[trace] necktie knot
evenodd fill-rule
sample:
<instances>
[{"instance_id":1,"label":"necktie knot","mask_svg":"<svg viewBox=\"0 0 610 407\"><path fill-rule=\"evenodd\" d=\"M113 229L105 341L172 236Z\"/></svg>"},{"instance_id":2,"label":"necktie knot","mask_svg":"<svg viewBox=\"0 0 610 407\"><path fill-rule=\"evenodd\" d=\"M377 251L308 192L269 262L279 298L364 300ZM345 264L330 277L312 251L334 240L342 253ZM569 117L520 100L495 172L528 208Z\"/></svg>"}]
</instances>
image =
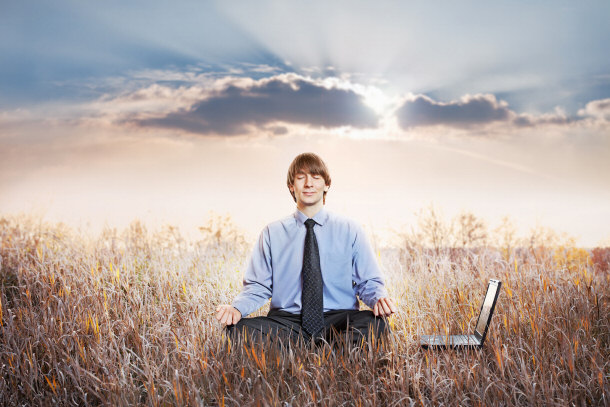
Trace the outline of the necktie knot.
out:
<instances>
[{"instance_id":1,"label":"necktie knot","mask_svg":"<svg viewBox=\"0 0 610 407\"><path fill-rule=\"evenodd\" d=\"M306 225L307 229L312 229L316 223L313 219L309 218L303 223Z\"/></svg>"}]
</instances>

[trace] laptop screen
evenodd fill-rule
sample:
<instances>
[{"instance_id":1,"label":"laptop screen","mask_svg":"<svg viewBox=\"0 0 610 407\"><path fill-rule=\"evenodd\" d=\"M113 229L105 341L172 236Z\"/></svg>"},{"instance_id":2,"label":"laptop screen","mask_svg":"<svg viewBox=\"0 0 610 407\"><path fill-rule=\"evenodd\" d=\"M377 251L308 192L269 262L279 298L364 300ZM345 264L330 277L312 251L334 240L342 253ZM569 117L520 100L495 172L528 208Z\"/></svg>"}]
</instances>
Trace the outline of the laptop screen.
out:
<instances>
[{"instance_id":1,"label":"laptop screen","mask_svg":"<svg viewBox=\"0 0 610 407\"><path fill-rule=\"evenodd\" d=\"M490 317L491 311L496 295L496 293L499 287L497 283L493 281L489 283L488 288L481 311L476 328L475 327L475 332L482 336L484 333Z\"/></svg>"}]
</instances>

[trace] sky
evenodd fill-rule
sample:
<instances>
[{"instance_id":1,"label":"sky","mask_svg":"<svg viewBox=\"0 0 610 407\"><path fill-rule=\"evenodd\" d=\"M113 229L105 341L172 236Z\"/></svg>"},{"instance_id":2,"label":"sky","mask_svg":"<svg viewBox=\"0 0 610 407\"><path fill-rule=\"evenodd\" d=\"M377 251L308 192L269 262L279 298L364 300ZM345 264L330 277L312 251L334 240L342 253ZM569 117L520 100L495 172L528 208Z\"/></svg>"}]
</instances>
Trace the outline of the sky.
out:
<instances>
[{"instance_id":1,"label":"sky","mask_svg":"<svg viewBox=\"0 0 610 407\"><path fill-rule=\"evenodd\" d=\"M123 228L136 218L151 226L177 225L186 233L195 233L212 212L230 215L249 237L255 237L265 225L292 213L296 208L286 185L286 172L294 156L313 151L327 162L332 180L326 206L381 234L414 228L418 210L433 204L448 220L462 211L472 212L493 227L508 215L523 234L539 224L574 237L583 247L610 244L610 24L610 4L606 1L460 1L308 1L180 1L31 2L0 0L0 216L24 212L98 231L105 225Z\"/></svg>"}]
</instances>

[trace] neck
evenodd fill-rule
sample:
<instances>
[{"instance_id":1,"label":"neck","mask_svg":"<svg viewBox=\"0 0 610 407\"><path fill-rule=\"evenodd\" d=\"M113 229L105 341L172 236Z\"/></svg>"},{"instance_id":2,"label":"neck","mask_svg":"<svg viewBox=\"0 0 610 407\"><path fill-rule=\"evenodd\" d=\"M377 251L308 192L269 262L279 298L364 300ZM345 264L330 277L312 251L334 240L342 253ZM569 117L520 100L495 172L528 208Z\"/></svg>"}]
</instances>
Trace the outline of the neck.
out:
<instances>
[{"instance_id":1,"label":"neck","mask_svg":"<svg viewBox=\"0 0 610 407\"><path fill-rule=\"evenodd\" d=\"M315 205L311 206L306 206L299 202L296 207L304 214L309 218L313 218L323 207L324 205L321 200L320 202Z\"/></svg>"}]
</instances>

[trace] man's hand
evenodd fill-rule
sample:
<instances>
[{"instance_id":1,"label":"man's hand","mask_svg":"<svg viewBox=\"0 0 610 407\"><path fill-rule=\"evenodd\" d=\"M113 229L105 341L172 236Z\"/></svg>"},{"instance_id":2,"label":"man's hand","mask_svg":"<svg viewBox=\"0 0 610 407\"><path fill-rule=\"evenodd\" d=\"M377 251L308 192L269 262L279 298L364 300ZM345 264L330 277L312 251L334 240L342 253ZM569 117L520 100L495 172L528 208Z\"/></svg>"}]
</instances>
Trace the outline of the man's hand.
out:
<instances>
[{"instance_id":1,"label":"man's hand","mask_svg":"<svg viewBox=\"0 0 610 407\"><path fill-rule=\"evenodd\" d=\"M225 325L232 325L237 323L241 318L241 313L235 308L231 305L227 304L222 304L217 307L216 312L216 319L221 323Z\"/></svg>"},{"instance_id":2,"label":"man's hand","mask_svg":"<svg viewBox=\"0 0 610 407\"><path fill-rule=\"evenodd\" d=\"M378 300L373 309L374 316L389 316L398 311L391 298L385 297Z\"/></svg>"}]
</instances>

